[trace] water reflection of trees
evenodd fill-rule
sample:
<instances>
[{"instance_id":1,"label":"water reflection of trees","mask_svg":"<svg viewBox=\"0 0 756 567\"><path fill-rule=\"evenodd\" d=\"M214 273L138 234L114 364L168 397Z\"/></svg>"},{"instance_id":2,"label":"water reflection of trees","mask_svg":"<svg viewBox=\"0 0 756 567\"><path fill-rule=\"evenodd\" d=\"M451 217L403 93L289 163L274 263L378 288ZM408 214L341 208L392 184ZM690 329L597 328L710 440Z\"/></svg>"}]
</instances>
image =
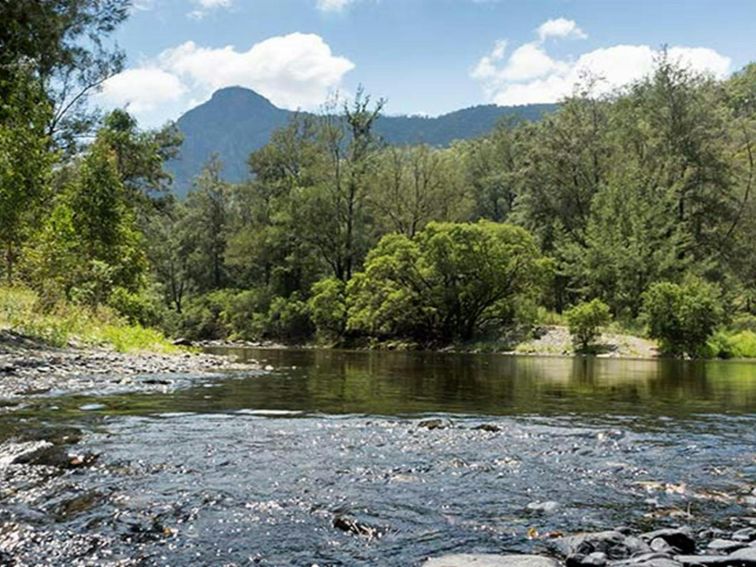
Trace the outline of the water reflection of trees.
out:
<instances>
[{"instance_id":1,"label":"water reflection of trees","mask_svg":"<svg viewBox=\"0 0 756 567\"><path fill-rule=\"evenodd\" d=\"M756 409L756 366L750 363L629 360L582 358L545 358L490 355L383 352L310 351L267 351L250 353L276 368L271 376L227 383L219 394L227 403L261 408L296 409L337 413L396 414L422 412L486 413L495 414L530 413L546 414L565 413L683 414L692 412L747 411Z\"/></svg>"}]
</instances>

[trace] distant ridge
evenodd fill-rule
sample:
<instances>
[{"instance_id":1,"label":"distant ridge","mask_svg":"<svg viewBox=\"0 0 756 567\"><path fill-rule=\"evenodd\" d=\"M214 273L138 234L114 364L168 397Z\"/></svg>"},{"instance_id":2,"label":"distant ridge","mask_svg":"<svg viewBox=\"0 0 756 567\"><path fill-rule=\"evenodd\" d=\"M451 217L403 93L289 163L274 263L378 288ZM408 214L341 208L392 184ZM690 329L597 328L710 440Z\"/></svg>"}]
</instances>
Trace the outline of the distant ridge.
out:
<instances>
[{"instance_id":1,"label":"distant ridge","mask_svg":"<svg viewBox=\"0 0 756 567\"><path fill-rule=\"evenodd\" d=\"M224 178L235 183L248 177L247 158L251 152L264 146L274 131L285 125L294 113L277 107L264 97L252 90L240 87L228 87L215 92L208 101L188 111L178 119L177 126L185 138L178 158L169 162L166 167L175 175L174 192L183 197L191 187L192 181L213 153L218 152L224 165ZM455 140L473 138L488 133L503 116L512 116L526 120L537 120L557 107L552 104L534 104L525 106L503 107L492 105L482 105L456 111L437 117L405 116L382 116L376 124L376 132L389 143L397 145L423 143L435 146L446 146Z\"/></svg>"}]
</instances>

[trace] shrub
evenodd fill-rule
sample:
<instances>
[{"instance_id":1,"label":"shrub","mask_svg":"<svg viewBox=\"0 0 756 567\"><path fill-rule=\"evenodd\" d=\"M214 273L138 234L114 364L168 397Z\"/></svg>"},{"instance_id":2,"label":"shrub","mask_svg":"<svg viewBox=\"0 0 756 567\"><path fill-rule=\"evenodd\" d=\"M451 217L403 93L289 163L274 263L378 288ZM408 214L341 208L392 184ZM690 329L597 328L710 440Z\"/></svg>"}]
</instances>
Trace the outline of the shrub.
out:
<instances>
[{"instance_id":1,"label":"shrub","mask_svg":"<svg viewBox=\"0 0 756 567\"><path fill-rule=\"evenodd\" d=\"M756 358L756 333L747 330L745 331L736 332L720 331L715 333L707 343L705 350L705 354L710 357L729 358Z\"/></svg>"},{"instance_id":2,"label":"shrub","mask_svg":"<svg viewBox=\"0 0 756 567\"><path fill-rule=\"evenodd\" d=\"M116 287L111 291L107 304L131 323L146 326L153 326L159 324L161 317L161 310L158 301L154 296L150 296L147 292L137 293L130 291L122 287Z\"/></svg>"},{"instance_id":3,"label":"shrub","mask_svg":"<svg viewBox=\"0 0 756 567\"><path fill-rule=\"evenodd\" d=\"M565 312L564 315L568 323L570 332L574 343L579 350L584 351L588 350L591 346L596 338L600 336L601 328L611 322L611 316L609 307L599 299L593 299L592 301L580 303Z\"/></svg>"},{"instance_id":4,"label":"shrub","mask_svg":"<svg viewBox=\"0 0 756 567\"><path fill-rule=\"evenodd\" d=\"M271 303L266 324L266 335L276 339L288 342L299 342L309 339L313 334L315 329L310 316L307 304L299 298L299 294L295 293L288 298L276 297Z\"/></svg>"},{"instance_id":5,"label":"shrub","mask_svg":"<svg viewBox=\"0 0 756 567\"><path fill-rule=\"evenodd\" d=\"M344 334L347 312L345 292L345 284L341 281L332 277L321 280L312 286L312 297L307 301L313 323L315 324L318 335L325 339L332 340L337 339Z\"/></svg>"},{"instance_id":6,"label":"shrub","mask_svg":"<svg viewBox=\"0 0 756 567\"><path fill-rule=\"evenodd\" d=\"M660 341L662 349L669 354L680 355L698 356L702 354L707 341L723 318L723 310L721 302L721 291L717 285L706 282L698 278L688 278L680 285L668 282L660 282L652 285L643 295L642 315L648 327L649 336Z\"/></svg>"}]
</instances>

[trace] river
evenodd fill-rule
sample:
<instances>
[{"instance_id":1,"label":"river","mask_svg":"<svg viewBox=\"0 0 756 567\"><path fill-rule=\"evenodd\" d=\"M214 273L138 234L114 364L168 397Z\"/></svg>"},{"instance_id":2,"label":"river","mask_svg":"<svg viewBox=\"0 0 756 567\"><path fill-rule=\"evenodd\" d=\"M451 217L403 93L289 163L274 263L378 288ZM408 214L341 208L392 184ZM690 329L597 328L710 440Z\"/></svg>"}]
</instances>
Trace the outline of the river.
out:
<instances>
[{"instance_id":1,"label":"river","mask_svg":"<svg viewBox=\"0 0 756 567\"><path fill-rule=\"evenodd\" d=\"M267 373L230 372L216 381L203 381L190 388L146 394L30 398L24 406L0 414L0 546L0 559L20 564L217 565L416 565L429 557L451 552L549 552L551 536L626 525L639 529L684 523L699 528L730 524L731 519L754 515L756 468L756 363L733 361L693 362L446 354L243 349L223 351L268 367ZM98 455L92 466L67 468L13 464L7 454L71 431L70 455Z\"/></svg>"}]
</instances>

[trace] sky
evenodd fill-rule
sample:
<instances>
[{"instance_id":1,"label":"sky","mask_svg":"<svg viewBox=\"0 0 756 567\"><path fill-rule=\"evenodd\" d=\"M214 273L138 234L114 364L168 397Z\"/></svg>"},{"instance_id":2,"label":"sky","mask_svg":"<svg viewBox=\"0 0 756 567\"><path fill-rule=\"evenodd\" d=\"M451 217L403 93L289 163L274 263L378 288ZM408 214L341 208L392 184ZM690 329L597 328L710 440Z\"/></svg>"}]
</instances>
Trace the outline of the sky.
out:
<instances>
[{"instance_id":1,"label":"sky","mask_svg":"<svg viewBox=\"0 0 756 567\"><path fill-rule=\"evenodd\" d=\"M570 94L586 73L599 79L595 87L598 93L633 82L650 71L661 47L666 45L670 56L694 69L723 78L756 59L756 0L134 0L131 16L113 36L127 56L126 69L106 82L96 102L107 108L125 107L147 127L158 126L206 100L219 88L238 85L254 89L281 108L316 110L335 92L347 97L361 85L373 96L387 99L386 113L436 115L479 104L511 105L555 101Z\"/></svg>"}]
</instances>

